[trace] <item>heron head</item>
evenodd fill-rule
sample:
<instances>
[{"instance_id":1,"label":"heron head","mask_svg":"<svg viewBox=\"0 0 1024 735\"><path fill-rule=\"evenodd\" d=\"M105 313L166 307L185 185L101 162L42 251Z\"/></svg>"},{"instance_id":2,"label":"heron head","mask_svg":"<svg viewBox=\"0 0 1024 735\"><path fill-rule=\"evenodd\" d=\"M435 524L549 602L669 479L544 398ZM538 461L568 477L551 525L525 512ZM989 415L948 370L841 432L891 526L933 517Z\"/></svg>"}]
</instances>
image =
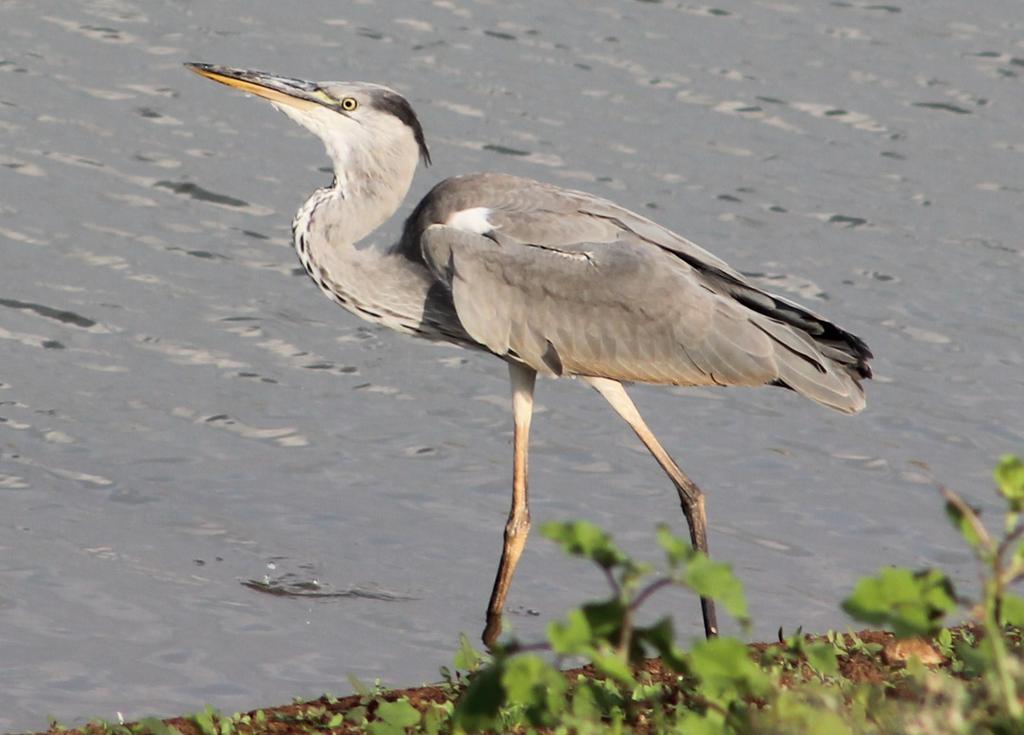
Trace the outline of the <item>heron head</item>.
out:
<instances>
[{"instance_id":1,"label":"heron head","mask_svg":"<svg viewBox=\"0 0 1024 735\"><path fill-rule=\"evenodd\" d=\"M199 75L269 100L278 110L319 137L323 142L339 176L345 176L353 167L361 169L368 175L379 175L385 172L381 169L415 167L417 157L429 165L430 157L419 120L407 100L397 92L385 86L362 82L313 82L249 70L187 62L185 66Z\"/></svg>"}]
</instances>

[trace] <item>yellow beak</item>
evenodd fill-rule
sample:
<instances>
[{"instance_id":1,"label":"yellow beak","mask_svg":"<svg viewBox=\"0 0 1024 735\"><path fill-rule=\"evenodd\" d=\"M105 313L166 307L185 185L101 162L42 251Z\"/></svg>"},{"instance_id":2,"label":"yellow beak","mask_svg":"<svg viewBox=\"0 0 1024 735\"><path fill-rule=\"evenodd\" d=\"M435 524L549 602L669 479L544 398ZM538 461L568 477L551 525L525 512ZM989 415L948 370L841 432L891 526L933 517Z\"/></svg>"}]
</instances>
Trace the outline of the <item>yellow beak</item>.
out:
<instances>
[{"instance_id":1,"label":"yellow beak","mask_svg":"<svg viewBox=\"0 0 1024 735\"><path fill-rule=\"evenodd\" d=\"M256 71L198 63L186 63L185 67L199 75L220 83L272 101L302 110L310 110L320 106L332 106L336 102L319 89L315 83Z\"/></svg>"}]
</instances>

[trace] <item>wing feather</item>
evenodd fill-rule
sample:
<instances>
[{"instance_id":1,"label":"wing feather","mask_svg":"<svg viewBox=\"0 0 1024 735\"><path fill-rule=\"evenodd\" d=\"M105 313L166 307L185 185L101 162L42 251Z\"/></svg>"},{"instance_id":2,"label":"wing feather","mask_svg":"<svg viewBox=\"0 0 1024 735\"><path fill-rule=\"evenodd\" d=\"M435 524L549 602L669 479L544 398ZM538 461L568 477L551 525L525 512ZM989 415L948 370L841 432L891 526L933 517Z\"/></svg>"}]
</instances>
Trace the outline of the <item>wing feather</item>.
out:
<instances>
[{"instance_id":1,"label":"wing feather","mask_svg":"<svg viewBox=\"0 0 1024 735\"><path fill-rule=\"evenodd\" d=\"M526 179L490 174L448 179L433 190L408 220L402 246L408 257L419 257L448 291L467 334L496 354L521 361L545 374L578 374L623 380L686 385L742 385L781 384L840 411L855 412L864 406L859 379L870 376L870 351L858 338L796 304L756 288L720 259L655 223L603 199ZM467 231L447 224L456 212L485 207L490 231Z\"/></svg>"}]
</instances>

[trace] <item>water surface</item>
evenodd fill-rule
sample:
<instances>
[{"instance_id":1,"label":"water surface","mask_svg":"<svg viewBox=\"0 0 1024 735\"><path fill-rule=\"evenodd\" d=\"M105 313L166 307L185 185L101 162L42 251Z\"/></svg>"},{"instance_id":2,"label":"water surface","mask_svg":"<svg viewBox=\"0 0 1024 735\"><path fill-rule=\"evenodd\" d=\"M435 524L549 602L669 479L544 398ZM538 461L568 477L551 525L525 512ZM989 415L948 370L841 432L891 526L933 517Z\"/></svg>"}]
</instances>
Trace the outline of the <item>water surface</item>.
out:
<instances>
[{"instance_id":1,"label":"water surface","mask_svg":"<svg viewBox=\"0 0 1024 735\"><path fill-rule=\"evenodd\" d=\"M511 435L505 368L497 360L372 329L330 303L299 272L289 244L289 219L310 191L330 179L319 143L267 106L187 74L182 61L208 61L309 78L379 80L406 93L423 121L436 165L417 176L407 208L441 177L481 169L528 175L613 198L691 237L771 289L819 310L867 339L877 356L867 412L850 419L778 390L633 390L641 409L670 451L708 492L712 552L733 563L749 589L757 633L846 626L837 605L857 577L885 565L945 564L967 586L975 578L968 558L945 525L935 487L943 482L992 512L989 469L998 454L1023 448L1024 328L1021 321L1024 20L1017 2L882 5L862 2L581 2L556 6L440 0L431 4L93 1L0 3L0 679L0 730L44 728L47 717L172 715L208 704L230 711L347 688L346 674L408 686L433 677L464 631L476 637L492 579L509 497ZM610 528L628 549L653 558L655 523L683 524L672 489L626 428L592 391L565 381L540 383L531 468L534 521L585 517ZM536 537L527 548L510 597L511 623L528 640L570 605L602 590L602 581ZM701 634L699 611L691 598L670 594L652 604L651 614L673 610L685 640ZM377 233L383 241L398 233L398 219Z\"/></svg>"}]
</instances>

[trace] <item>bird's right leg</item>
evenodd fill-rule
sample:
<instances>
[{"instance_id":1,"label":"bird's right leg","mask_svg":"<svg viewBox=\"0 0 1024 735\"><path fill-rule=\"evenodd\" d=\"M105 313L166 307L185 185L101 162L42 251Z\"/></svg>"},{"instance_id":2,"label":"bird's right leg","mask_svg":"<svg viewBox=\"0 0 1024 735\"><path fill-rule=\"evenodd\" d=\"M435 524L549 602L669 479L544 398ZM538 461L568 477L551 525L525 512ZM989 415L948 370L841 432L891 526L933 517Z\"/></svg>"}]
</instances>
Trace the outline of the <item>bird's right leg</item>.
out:
<instances>
[{"instance_id":1,"label":"bird's right leg","mask_svg":"<svg viewBox=\"0 0 1024 735\"><path fill-rule=\"evenodd\" d=\"M483 642L489 647L493 646L502 630L502 614L513 575L526 542L530 526L530 519L527 490L527 461L529 432L533 409L533 395L536 377L536 371L529 367L513 362L509 363L514 425L513 498L505 529L503 549L487 613L486 626L482 636Z\"/></svg>"},{"instance_id":2,"label":"bird's right leg","mask_svg":"<svg viewBox=\"0 0 1024 735\"><path fill-rule=\"evenodd\" d=\"M679 467L663 447L649 428L621 383L607 378L586 377L582 378L603 396L613 408L631 427L672 481L678 493L689 528L693 547L706 555L708 551L707 540L707 522L704 495L697 486ZM718 629L714 602L709 598L701 597L702 614L706 637L710 638L718 635Z\"/></svg>"}]
</instances>

